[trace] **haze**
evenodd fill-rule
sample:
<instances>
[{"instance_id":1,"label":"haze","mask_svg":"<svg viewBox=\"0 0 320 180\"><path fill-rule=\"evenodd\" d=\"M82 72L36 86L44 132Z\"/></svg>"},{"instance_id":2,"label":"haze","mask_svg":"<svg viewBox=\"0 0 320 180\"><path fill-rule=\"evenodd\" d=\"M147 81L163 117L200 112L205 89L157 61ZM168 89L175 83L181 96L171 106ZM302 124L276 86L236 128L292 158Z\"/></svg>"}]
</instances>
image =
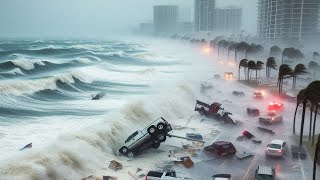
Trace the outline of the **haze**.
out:
<instances>
[{"instance_id":1,"label":"haze","mask_svg":"<svg viewBox=\"0 0 320 180\"><path fill-rule=\"evenodd\" d=\"M5 0L0 2L0 25L1 23L0 34L1 37L66 37L99 37L132 32L142 22L147 22L152 20L152 6L159 4L173 4L181 6L193 7L194 0L104 0L22 0ZM242 28L252 34L256 33L256 0L217 0L217 7L234 6L238 6L243 8L243 23Z\"/></svg>"}]
</instances>

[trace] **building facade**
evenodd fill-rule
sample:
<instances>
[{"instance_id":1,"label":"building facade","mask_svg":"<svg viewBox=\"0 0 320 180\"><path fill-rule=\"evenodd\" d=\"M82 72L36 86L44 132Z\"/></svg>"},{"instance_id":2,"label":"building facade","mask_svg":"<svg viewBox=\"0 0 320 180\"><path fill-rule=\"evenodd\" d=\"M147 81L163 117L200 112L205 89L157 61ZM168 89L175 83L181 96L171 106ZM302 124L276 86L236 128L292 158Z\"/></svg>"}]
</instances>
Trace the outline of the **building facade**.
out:
<instances>
[{"instance_id":1,"label":"building facade","mask_svg":"<svg viewBox=\"0 0 320 180\"><path fill-rule=\"evenodd\" d=\"M215 4L215 0L195 0L194 11L195 15L194 13L195 30L196 32L209 31L213 31L214 29L214 14Z\"/></svg>"},{"instance_id":2,"label":"building facade","mask_svg":"<svg viewBox=\"0 0 320 180\"><path fill-rule=\"evenodd\" d=\"M153 23L140 23L139 26L139 33L147 35L149 35L153 34L153 30L154 32L153 27L154 29Z\"/></svg>"},{"instance_id":3,"label":"building facade","mask_svg":"<svg viewBox=\"0 0 320 180\"><path fill-rule=\"evenodd\" d=\"M222 31L226 33L235 33L240 32L241 28L242 20L242 12L241 8L216 8L214 12L214 30L217 31Z\"/></svg>"},{"instance_id":4,"label":"building facade","mask_svg":"<svg viewBox=\"0 0 320 180\"><path fill-rule=\"evenodd\" d=\"M314 36L318 34L319 30L319 20L320 0L258 0L258 28L257 30L259 37L268 39L273 40L290 40L295 41L308 40L314 38Z\"/></svg>"},{"instance_id":5,"label":"building facade","mask_svg":"<svg viewBox=\"0 0 320 180\"><path fill-rule=\"evenodd\" d=\"M155 34L167 34L174 33L177 31L178 25L178 6L170 5L160 5L158 6L154 6L153 13L153 19L154 29L153 29Z\"/></svg>"}]
</instances>

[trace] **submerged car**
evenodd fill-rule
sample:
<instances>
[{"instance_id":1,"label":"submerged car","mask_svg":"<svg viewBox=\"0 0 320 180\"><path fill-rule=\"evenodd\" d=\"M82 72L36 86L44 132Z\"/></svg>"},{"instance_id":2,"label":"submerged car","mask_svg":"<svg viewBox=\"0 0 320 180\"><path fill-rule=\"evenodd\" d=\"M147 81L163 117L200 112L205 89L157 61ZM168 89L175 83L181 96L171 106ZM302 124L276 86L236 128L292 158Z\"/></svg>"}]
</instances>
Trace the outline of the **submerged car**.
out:
<instances>
[{"instance_id":1,"label":"submerged car","mask_svg":"<svg viewBox=\"0 0 320 180\"><path fill-rule=\"evenodd\" d=\"M236 96L245 96L245 93L242 91L233 91L232 94Z\"/></svg>"},{"instance_id":2,"label":"submerged car","mask_svg":"<svg viewBox=\"0 0 320 180\"><path fill-rule=\"evenodd\" d=\"M284 106L283 103L277 102L278 101L274 101L272 102L268 105L267 110L270 112L277 112L282 111L284 110Z\"/></svg>"},{"instance_id":3,"label":"submerged car","mask_svg":"<svg viewBox=\"0 0 320 180\"><path fill-rule=\"evenodd\" d=\"M253 94L253 98L256 99L263 99L264 97L263 93L260 91L255 91Z\"/></svg>"},{"instance_id":4,"label":"submerged car","mask_svg":"<svg viewBox=\"0 0 320 180\"><path fill-rule=\"evenodd\" d=\"M228 80L232 80L234 76L233 73L234 72L225 72L225 79Z\"/></svg>"},{"instance_id":5,"label":"submerged car","mask_svg":"<svg viewBox=\"0 0 320 180\"><path fill-rule=\"evenodd\" d=\"M258 166L255 172L255 180L275 180L276 178L276 176L274 168L267 166Z\"/></svg>"},{"instance_id":6,"label":"submerged car","mask_svg":"<svg viewBox=\"0 0 320 180\"><path fill-rule=\"evenodd\" d=\"M247 114L250 116L260 116L260 110L258 108L252 107L248 107L247 110Z\"/></svg>"},{"instance_id":7,"label":"submerged car","mask_svg":"<svg viewBox=\"0 0 320 180\"><path fill-rule=\"evenodd\" d=\"M287 150L287 146L285 141L276 139L277 140L272 140L267 146L267 148L265 152L266 155L273 156L277 156L281 157Z\"/></svg>"},{"instance_id":8,"label":"submerged car","mask_svg":"<svg viewBox=\"0 0 320 180\"><path fill-rule=\"evenodd\" d=\"M283 121L283 116L281 115L277 115L273 116L263 116L259 118L259 122L265 124L270 124L279 123Z\"/></svg>"},{"instance_id":9,"label":"submerged car","mask_svg":"<svg viewBox=\"0 0 320 180\"><path fill-rule=\"evenodd\" d=\"M218 79L222 77L218 74L216 74L215 73L214 78Z\"/></svg>"},{"instance_id":10,"label":"submerged car","mask_svg":"<svg viewBox=\"0 0 320 180\"><path fill-rule=\"evenodd\" d=\"M231 174L217 174L212 176L213 178L213 180L233 180L231 178Z\"/></svg>"},{"instance_id":11,"label":"submerged car","mask_svg":"<svg viewBox=\"0 0 320 180\"><path fill-rule=\"evenodd\" d=\"M201 134L199 133L186 133L186 137L190 139L201 140L203 140L203 138Z\"/></svg>"},{"instance_id":12,"label":"submerged car","mask_svg":"<svg viewBox=\"0 0 320 180\"><path fill-rule=\"evenodd\" d=\"M216 154L216 155L221 156L234 155L236 154L236 150L234 146L231 142L222 141L219 141L215 142L211 145L204 148L205 151Z\"/></svg>"}]
</instances>

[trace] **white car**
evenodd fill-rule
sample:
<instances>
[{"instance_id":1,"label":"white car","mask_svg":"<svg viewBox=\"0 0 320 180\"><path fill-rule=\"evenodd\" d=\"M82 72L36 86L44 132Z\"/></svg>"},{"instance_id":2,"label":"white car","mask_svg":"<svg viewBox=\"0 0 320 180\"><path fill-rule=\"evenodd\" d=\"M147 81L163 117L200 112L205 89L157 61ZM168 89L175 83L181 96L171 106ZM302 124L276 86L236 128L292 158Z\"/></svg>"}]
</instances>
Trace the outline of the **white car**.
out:
<instances>
[{"instance_id":1,"label":"white car","mask_svg":"<svg viewBox=\"0 0 320 180\"><path fill-rule=\"evenodd\" d=\"M119 149L119 153L123 155L131 158L136 154L150 147L156 149L161 145L159 144L166 141L166 137L167 135L172 129L171 125L162 117L149 124L145 129L136 131L132 134L125 140L125 144Z\"/></svg>"},{"instance_id":2,"label":"white car","mask_svg":"<svg viewBox=\"0 0 320 180\"><path fill-rule=\"evenodd\" d=\"M265 124L270 124L279 123L283 121L283 116L281 115L276 115L272 116L266 115L267 116L263 116L259 118L259 122Z\"/></svg>"},{"instance_id":3,"label":"white car","mask_svg":"<svg viewBox=\"0 0 320 180\"><path fill-rule=\"evenodd\" d=\"M270 142L267 146L266 152L265 150L266 155L274 156L278 156L281 157L287 150L287 146L285 141L281 140L277 140L279 139L276 140L272 140L271 143Z\"/></svg>"}]
</instances>

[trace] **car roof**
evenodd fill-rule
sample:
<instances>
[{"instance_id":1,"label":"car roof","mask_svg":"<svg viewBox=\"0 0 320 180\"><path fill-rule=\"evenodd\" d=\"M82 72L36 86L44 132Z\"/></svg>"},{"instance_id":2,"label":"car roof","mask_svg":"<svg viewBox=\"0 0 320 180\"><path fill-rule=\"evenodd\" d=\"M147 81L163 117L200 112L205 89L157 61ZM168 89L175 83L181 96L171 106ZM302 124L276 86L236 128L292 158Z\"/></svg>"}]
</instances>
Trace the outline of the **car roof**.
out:
<instances>
[{"instance_id":1,"label":"car roof","mask_svg":"<svg viewBox=\"0 0 320 180\"><path fill-rule=\"evenodd\" d=\"M222 145L231 144L231 142L223 141L217 141L212 144L219 145L219 146Z\"/></svg>"},{"instance_id":2,"label":"car roof","mask_svg":"<svg viewBox=\"0 0 320 180\"><path fill-rule=\"evenodd\" d=\"M272 168L268 166L258 166L259 170L258 168L258 174L260 174L273 175L272 170Z\"/></svg>"},{"instance_id":3,"label":"car roof","mask_svg":"<svg viewBox=\"0 0 320 180\"><path fill-rule=\"evenodd\" d=\"M273 140L272 139L271 144L278 144L282 145L284 141L283 140L275 139L277 140Z\"/></svg>"}]
</instances>

